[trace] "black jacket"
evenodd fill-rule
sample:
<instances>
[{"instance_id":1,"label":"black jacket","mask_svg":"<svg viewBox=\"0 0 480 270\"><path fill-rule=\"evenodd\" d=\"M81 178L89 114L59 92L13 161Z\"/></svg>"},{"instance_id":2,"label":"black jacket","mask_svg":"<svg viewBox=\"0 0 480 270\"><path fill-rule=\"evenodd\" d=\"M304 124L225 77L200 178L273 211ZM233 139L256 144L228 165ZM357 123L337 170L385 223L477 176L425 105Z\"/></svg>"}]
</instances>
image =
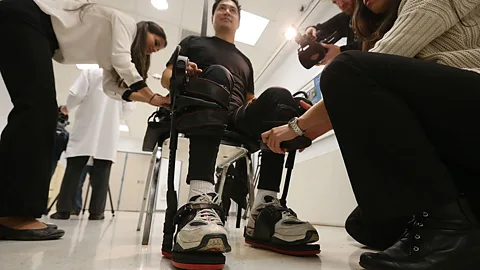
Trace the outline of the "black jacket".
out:
<instances>
[{"instance_id":1,"label":"black jacket","mask_svg":"<svg viewBox=\"0 0 480 270\"><path fill-rule=\"evenodd\" d=\"M317 31L321 31L320 39L326 38L336 31L339 33L341 37L347 37L347 45L341 46L341 51L354 50L362 50L362 43L356 40L351 24L351 16L347 14L343 13L339 13L324 23L320 23L314 26L313 26Z\"/></svg>"}]
</instances>

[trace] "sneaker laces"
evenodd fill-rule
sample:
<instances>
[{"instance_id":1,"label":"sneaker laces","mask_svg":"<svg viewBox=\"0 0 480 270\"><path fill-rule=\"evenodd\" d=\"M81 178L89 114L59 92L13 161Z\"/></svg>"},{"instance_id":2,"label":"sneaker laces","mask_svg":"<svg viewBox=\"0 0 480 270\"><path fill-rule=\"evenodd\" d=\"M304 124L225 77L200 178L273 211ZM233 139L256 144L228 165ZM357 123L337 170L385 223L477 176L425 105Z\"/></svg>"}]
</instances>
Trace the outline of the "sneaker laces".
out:
<instances>
[{"instance_id":1,"label":"sneaker laces","mask_svg":"<svg viewBox=\"0 0 480 270\"><path fill-rule=\"evenodd\" d=\"M211 209L202 209L197 211L196 218L197 218L203 221L213 222L219 225L223 225L223 223L217 212L213 209L209 208ZM199 203L208 203L219 204L219 197L217 193L212 199L212 196L206 193L202 193L197 191L199 190L194 190L194 192L196 192L200 193L200 197L195 200L196 201L191 202L192 204Z\"/></svg>"}]
</instances>

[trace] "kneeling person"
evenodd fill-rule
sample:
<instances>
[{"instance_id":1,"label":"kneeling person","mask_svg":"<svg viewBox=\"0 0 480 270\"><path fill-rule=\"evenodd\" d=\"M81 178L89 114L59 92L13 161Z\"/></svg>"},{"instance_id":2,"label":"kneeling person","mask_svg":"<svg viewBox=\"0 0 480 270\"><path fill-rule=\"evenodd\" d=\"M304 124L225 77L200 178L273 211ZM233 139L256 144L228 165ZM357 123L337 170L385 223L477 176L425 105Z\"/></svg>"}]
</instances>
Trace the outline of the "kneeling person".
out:
<instances>
[{"instance_id":1,"label":"kneeling person","mask_svg":"<svg viewBox=\"0 0 480 270\"><path fill-rule=\"evenodd\" d=\"M209 80L231 91L230 103L225 110L227 115L226 122L229 130L233 130L260 140L261 133L275 126L282 124L299 115L298 105L288 90L280 88L269 88L255 100L254 93L253 68L250 60L234 46L235 33L239 26L240 14L240 6L237 0L216 0L212 12L215 37L187 37L180 43L181 49L180 55L188 57L191 62L187 71L201 80ZM202 251L227 252L231 249L227 240L227 233L219 211L215 206L217 196L214 190L214 175L217 153L225 128L209 128L201 131L189 132L190 144L190 158L187 181L190 186L189 202L190 208L189 215L183 215L179 224L174 250L178 252L187 251ZM262 164L257 196L247 225L246 238L250 244L265 247L264 243L275 243L272 245L302 245L318 241L318 234L312 225L307 222L299 220L294 212L281 206L277 197L281 181L285 154L276 154L266 150L262 155ZM265 208L273 209L275 219L272 224L260 224L256 222L259 214ZM176 56L172 56L162 76L162 85L168 90L172 73L172 63ZM265 228L271 228L267 233Z\"/></svg>"}]
</instances>

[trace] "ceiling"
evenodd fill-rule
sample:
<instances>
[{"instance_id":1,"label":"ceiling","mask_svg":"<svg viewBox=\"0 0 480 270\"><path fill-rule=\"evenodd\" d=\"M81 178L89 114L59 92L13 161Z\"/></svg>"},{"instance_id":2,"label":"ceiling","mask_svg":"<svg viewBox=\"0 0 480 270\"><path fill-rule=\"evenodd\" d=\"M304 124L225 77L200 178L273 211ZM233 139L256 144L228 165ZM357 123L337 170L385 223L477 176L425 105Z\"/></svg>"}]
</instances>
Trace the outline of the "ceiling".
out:
<instances>
[{"instance_id":1,"label":"ceiling","mask_svg":"<svg viewBox=\"0 0 480 270\"><path fill-rule=\"evenodd\" d=\"M168 0L169 9L165 11L155 10L149 0L93 0L96 2L111 6L129 14L136 20L151 20L160 24L166 30L169 46L152 56L152 62L150 74L159 73L161 74L175 47L180 41L182 29L200 33L201 27L204 0ZM270 20L269 24L255 46L237 43L237 48L249 57L257 74L270 62L271 58L285 40L283 33L288 26L297 25L305 16L305 12L300 11L302 7L307 10L318 1L306 0L241 0L242 9L249 12L266 18ZM143 139L147 124L147 118L156 109L149 105L138 103L135 110L125 123L129 126L130 132L122 132L122 136L126 136L135 139ZM80 70L71 65L62 65L54 63L58 102L64 104L67 97L69 88L80 74ZM162 88L159 81L150 77L147 82L150 88L155 92L165 94L166 90ZM322 0L322 3L313 12L325 12L330 13L334 5L328 0ZM211 11L209 10L209 16L208 35L213 35L213 28L211 24ZM209 0L211 8L214 1Z\"/></svg>"}]
</instances>

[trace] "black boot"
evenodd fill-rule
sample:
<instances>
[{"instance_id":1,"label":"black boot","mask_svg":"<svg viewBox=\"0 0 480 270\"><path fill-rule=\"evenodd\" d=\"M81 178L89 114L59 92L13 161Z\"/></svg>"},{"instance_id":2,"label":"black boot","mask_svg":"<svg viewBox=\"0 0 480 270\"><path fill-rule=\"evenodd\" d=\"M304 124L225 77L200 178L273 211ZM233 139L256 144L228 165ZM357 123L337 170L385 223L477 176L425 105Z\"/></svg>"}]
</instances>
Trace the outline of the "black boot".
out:
<instances>
[{"instance_id":1,"label":"black boot","mask_svg":"<svg viewBox=\"0 0 480 270\"><path fill-rule=\"evenodd\" d=\"M379 253L365 253L361 255L360 261L360 265L368 270L398 270L402 269L415 270L467 270L478 269L480 262L480 231L476 217L471 211L466 200L461 199L430 212L425 212L415 216L403 237L396 244L384 251Z\"/></svg>"}]
</instances>

